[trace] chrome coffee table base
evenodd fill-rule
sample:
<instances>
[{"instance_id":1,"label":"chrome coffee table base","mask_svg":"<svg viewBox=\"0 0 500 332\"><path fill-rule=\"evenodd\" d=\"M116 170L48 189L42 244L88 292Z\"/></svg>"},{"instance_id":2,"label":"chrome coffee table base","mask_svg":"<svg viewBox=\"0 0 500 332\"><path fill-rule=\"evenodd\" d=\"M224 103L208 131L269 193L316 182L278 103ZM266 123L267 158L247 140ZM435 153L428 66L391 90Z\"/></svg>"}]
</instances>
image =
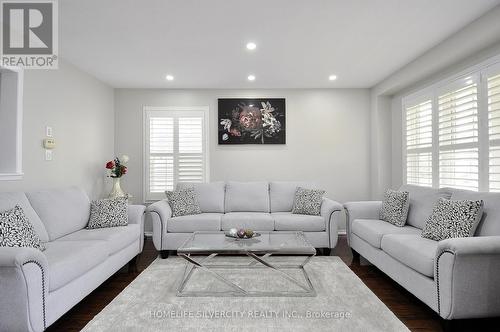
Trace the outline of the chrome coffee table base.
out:
<instances>
[{"instance_id":1,"label":"chrome coffee table base","mask_svg":"<svg viewBox=\"0 0 500 332\"><path fill-rule=\"evenodd\" d=\"M189 254L177 254L187 261L185 271L178 288L177 296L192 297L202 297L213 296L226 297L230 296L253 297L312 297L316 296L316 292L304 267L314 255L306 255L304 261L299 264L271 264L267 259L273 254L269 253L259 256L252 252L246 252L245 254L252 259L248 264L241 264L225 265L208 263L219 254L213 253L207 256L197 260ZM229 280L214 270L217 269L265 269L267 268L276 272L292 283L300 287L303 291L249 291ZM186 291L185 289L195 269L199 269L212 275L232 289L232 291L217 292L209 291ZM304 276L305 283L298 280L285 271L290 269L300 269Z\"/></svg>"}]
</instances>

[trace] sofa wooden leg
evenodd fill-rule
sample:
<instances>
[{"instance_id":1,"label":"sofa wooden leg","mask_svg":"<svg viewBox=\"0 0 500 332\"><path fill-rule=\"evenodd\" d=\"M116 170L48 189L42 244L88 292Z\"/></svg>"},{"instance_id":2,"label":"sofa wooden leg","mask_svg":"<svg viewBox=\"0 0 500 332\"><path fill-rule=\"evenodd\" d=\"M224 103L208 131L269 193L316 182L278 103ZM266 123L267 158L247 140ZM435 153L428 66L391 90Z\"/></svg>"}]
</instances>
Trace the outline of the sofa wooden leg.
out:
<instances>
[{"instance_id":1,"label":"sofa wooden leg","mask_svg":"<svg viewBox=\"0 0 500 332\"><path fill-rule=\"evenodd\" d=\"M454 331L454 320L451 320L441 319L441 323L443 331L444 332L450 332Z\"/></svg>"},{"instance_id":2,"label":"sofa wooden leg","mask_svg":"<svg viewBox=\"0 0 500 332\"><path fill-rule=\"evenodd\" d=\"M360 254L352 248L351 247L351 251L353 256L353 261L358 261L359 263L360 259Z\"/></svg>"},{"instance_id":3,"label":"sofa wooden leg","mask_svg":"<svg viewBox=\"0 0 500 332\"><path fill-rule=\"evenodd\" d=\"M160 256L163 260L164 259L168 258L169 254L169 251L167 250L161 250L160 252Z\"/></svg>"},{"instance_id":4,"label":"sofa wooden leg","mask_svg":"<svg viewBox=\"0 0 500 332\"><path fill-rule=\"evenodd\" d=\"M129 261L128 266L128 272L131 273L136 273L138 272L137 261L138 256L136 256L131 260Z\"/></svg>"}]
</instances>

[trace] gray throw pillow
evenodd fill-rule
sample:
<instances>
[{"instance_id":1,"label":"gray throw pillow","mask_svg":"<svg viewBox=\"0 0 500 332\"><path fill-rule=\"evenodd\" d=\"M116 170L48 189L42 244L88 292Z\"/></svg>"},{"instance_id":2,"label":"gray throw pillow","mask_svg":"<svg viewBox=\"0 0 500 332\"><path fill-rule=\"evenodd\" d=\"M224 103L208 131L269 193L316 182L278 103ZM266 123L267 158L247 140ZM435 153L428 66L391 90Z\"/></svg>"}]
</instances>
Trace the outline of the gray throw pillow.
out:
<instances>
[{"instance_id":1,"label":"gray throw pillow","mask_svg":"<svg viewBox=\"0 0 500 332\"><path fill-rule=\"evenodd\" d=\"M23 209L18 204L13 208L6 211L0 212L0 247L30 247L38 249L42 251L45 250L45 247L36 233L33 226L24 213Z\"/></svg>"},{"instance_id":2,"label":"gray throw pillow","mask_svg":"<svg viewBox=\"0 0 500 332\"><path fill-rule=\"evenodd\" d=\"M201 212L199 205L196 199L194 188L190 187L188 188L172 191L166 191L167 199L172 211L172 217L176 217L180 216L189 215L200 214Z\"/></svg>"},{"instance_id":3,"label":"gray throw pillow","mask_svg":"<svg viewBox=\"0 0 500 332\"><path fill-rule=\"evenodd\" d=\"M295 196L292 213L295 214L316 215L320 215L322 202L325 191L317 189L306 189L299 186L296 190Z\"/></svg>"},{"instance_id":4,"label":"gray throw pillow","mask_svg":"<svg viewBox=\"0 0 500 332\"><path fill-rule=\"evenodd\" d=\"M385 192L383 204L379 215L380 219L400 227L404 226L406 222L408 213L410 200L409 199L409 192L405 191L397 191L389 189Z\"/></svg>"},{"instance_id":5,"label":"gray throw pillow","mask_svg":"<svg viewBox=\"0 0 500 332\"><path fill-rule=\"evenodd\" d=\"M125 196L113 199L105 199L95 200L91 202L90 218L86 229L93 229L123 226L128 225L128 200Z\"/></svg>"},{"instance_id":6,"label":"gray throw pillow","mask_svg":"<svg viewBox=\"0 0 500 332\"><path fill-rule=\"evenodd\" d=\"M473 236L481 218L483 213L483 200L449 200L444 198L440 198L434 207L431 215L428 219L422 231L422 237L438 241L450 238L465 237Z\"/></svg>"}]
</instances>

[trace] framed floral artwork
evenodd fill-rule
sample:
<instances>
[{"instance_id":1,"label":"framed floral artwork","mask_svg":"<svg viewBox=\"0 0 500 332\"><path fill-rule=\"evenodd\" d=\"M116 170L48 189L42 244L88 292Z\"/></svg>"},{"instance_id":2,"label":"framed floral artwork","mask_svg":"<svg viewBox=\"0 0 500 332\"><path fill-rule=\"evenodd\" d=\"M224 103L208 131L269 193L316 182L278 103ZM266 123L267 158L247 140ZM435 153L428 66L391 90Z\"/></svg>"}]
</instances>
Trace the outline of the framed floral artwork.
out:
<instances>
[{"instance_id":1,"label":"framed floral artwork","mask_svg":"<svg viewBox=\"0 0 500 332\"><path fill-rule=\"evenodd\" d=\"M286 121L285 98L230 98L228 99L218 99L218 144L286 144Z\"/></svg>"}]
</instances>

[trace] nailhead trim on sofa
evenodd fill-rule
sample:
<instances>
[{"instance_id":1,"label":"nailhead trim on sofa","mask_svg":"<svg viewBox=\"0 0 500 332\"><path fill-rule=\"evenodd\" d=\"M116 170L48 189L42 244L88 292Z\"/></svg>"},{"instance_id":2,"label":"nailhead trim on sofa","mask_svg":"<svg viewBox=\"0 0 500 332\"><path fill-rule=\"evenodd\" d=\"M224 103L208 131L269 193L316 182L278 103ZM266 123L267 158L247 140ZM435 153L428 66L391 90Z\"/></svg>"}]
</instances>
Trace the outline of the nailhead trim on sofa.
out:
<instances>
[{"instance_id":1,"label":"nailhead trim on sofa","mask_svg":"<svg viewBox=\"0 0 500 332\"><path fill-rule=\"evenodd\" d=\"M454 252L450 250L444 250L438 254L436 261L436 273L435 277L437 289L437 296L438 312L441 316L440 299L439 272L439 260L443 254L448 253L455 255L455 252Z\"/></svg>"},{"instance_id":2,"label":"nailhead trim on sofa","mask_svg":"<svg viewBox=\"0 0 500 332\"><path fill-rule=\"evenodd\" d=\"M34 263L35 264L40 268L42 276L42 300L43 318L43 325L44 331L46 328L46 315L45 296L45 276L43 268L39 262L32 260L31 260L22 264L23 266L30 263Z\"/></svg>"}]
</instances>

